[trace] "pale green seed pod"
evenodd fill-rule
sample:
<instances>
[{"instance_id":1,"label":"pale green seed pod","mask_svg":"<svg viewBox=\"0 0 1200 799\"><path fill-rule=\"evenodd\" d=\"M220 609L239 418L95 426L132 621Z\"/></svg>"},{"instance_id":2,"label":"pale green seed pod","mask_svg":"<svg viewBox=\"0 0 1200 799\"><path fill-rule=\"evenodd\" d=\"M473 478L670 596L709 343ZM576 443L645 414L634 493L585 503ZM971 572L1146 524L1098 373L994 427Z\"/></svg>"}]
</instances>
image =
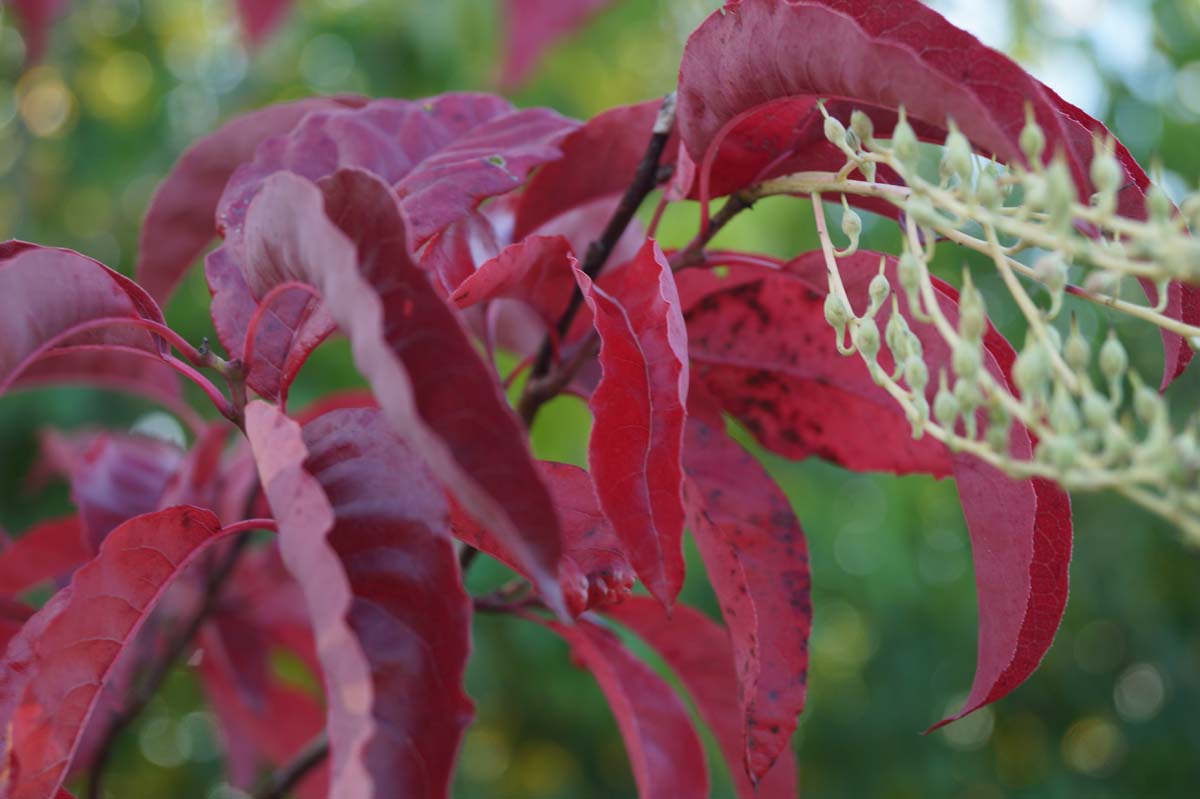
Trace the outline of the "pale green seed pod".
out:
<instances>
[{"instance_id":1,"label":"pale green seed pod","mask_svg":"<svg viewBox=\"0 0 1200 799\"><path fill-rule=\"evenodd\" d=\"M969 379L974 379L979 373L982 362L981 348L977 341L973 343L965 340L957 343L954 347L952 355L952 368L957 377Z\"/></svg>"},{"instance_id":2,"label":"pale green seed pod","mask_svg":"<svg viewBox=\"0 0 1200 799\"><path fill-rule=\"evenodd\" d=\"M1069 225L1073 217L1072 205L1077 199L1076 187L1065 160L1058 156L1052 162L1046 176L1046 199L1045 206L1049 214L1049 223L1052 227L1062 229Z\"/></svg>"},{"instance_id":3,"label":"pale green seed pod","mask_svg":"<svg viewBox=\"0 0 1200 799\"><path fill-rule=\"evenodd\" d=\"M1090 175L1093 186L1098 193L1106 195L1113 195L1121 185L1122 171L1113 153L1113 142L1111 138L1104 140L1097 138L1094 143L1095 147L1095 153L1090 168Z\"/></svg>"},{"instance_id":4,"label":"pale green seed pod","mask_svg":"<svg viewBox=\"0 0 1200 799\"><path fill-rule=\"evenodd\" d=\"M903 289L910 295L915 296L919 295L920 286L921 264L917 256L910 251L906 251L900 256L897 267L898 279Z\"/></svg>"},{"instance_id":5,"label":"pale green seed pod","mask_svg":"<svg viewBox=\"0 0 1200 799\"><path fill-rule=\"evenodd\" d=\"M893 299L892 312L885 328L885 340L895 362L900 364L908 357L908 339L910 332L906 320L899 312L894 296Z\"/></svg>"},{"instance_id":6,"label":"pale green seed pod","mask_svg":"<svg viewBox=\"0 0 1200 799\"><path fill-rule=\"evenodd\" d=\"M923 227L932 228L945 221L937 212L930 200L922 194L911 194L905 202L905 213L909 216L919 225Z\"/></svg>"},{"instance_id":7,"label":"pale green seed pod","mask_svg":"<svg viewBox=\"0 0 1200 799\"><path fill-rule=\"evenodd\" d=\"M963 416L968 417L972 416L982 403L983 399L977 380L958 379L955 383L954 390L954 395Z\"/></svg>"},{"instance_id":8,"label":"pale green seed pod","mask_svg":"<svg viewBox=\"0 0 1200 799\"><path fill-rule=\"evenodd\" d=\"M1041 256L1035 261L1034 270L1036 278L1053 294L1058 294L1064 290L1068 280L1068 267L1059 253L1051 252Z\"/></svg>"},{"instance_id":9,"label":"pale green seed pod","mask_svg":"<svg viewBox=\"0 0 1200 799\"><path fill-rule=\"evenodd\" d=\"M888 279L885 274L879 273L871 281L869 285L869 294L871 306L877 309L881 307L886 300L890 293L890 285Z\"/></svg>"},{"instance_id":10,"label":"pale green seed pod","mask_svg":"<svg viewBox=\"0 0 1200 799\"><path fill-rule=\"evenodd\" d=\"M1085 394L1082 401L1082 415L1085 422L1090 428L1099 431L1105 431L1114 420L1113 409L1108 400L1097 392L1089 389Z\"/></svg>"},{"instance_id":11,"label":"pale green seed pod","mask_svg":"<svg viewBox=\"0 0 1200 799\"><path fill-rule=\"evenodd\" d=\"M905 109L901 107L899 111L899 118L893 132L892 143L894 155L904 168L910 170L915 170L918 164L919 156L919 145L915 132L907 120Z\"/></svg>"},{"instance_id":12,"label":"pale green seed pod","mask_svg":"<svg viewBox=\"0 0 1200 799\"><path fill-rule=\"evenodd\" d=\"M862 231L863 225L861 218L853 209L845 206L841 220L841 229L843 233L849 241L851 248L856 248Z\"/></svg>"},{"instance_id":13,"label":"pale green seed pod","mask_svg":"<svg viewBox=\"0 0 1200 799\"><path fill-rule=\"evenodd\" d=\"M1026 157L1031 168L1039 169L1041 165L1046 143L1045 134L1037 123L1031 105L1026 105L1026 122L1019 136L1019 147Z\"/></svg>"},{"instance_id":14,"label":"pale green seed pod","mask_svg":"<svg viewBox=\"0 0 1200 799\"><path fill-rule=\"evenodd\" d=\"M1077 442L1071 436L1056 435L1040 441L1037 448L1036 457L1043 462L1050 463L1057 469L1064 472L1070 469L1074 465L1078 452Z\"/></svg>"},{"instance_id":15,"label":"pale green seed pod","mask_svg":"<svg viewBox=\"0 0 1200 799\"><path fill-rule=\"evenodd\" d=\"M960 315L958 327L960 335L968 341L975 342L980 342L986 328L986 310L983 295L974 284L969 271L964 268L963 279L963 288L960 297L959 311Z\"/></svg>"},{"instance_id":16,"label":"pale green seed pod","mask_svg":"<svg viewBox=\"0 0 1200 799\"><path fill-rule=\"evenodd\" d=\"M1151 219L1155 222L1161 224L1167 224L1170 220L1173 210L1173 204L1170 198L1162 188L1159 182L1155 182L1149 188L1146 195L1146 205Z\"/></svg>"},{"instance_id":17,"label":"pale green seed pod","mask_svg":"<svg viewBox=\"0 0 1200 799\"><path fill-rule=\"evenodd\" d=\"M1064 359L1069 366L1078 373L1085 373L1091 358L1090 346L1086 339L1081 335L1076 318L1072 317L1071 331L1067 338L1063 350Z\"/></svg>"},{"instance_id":18,"label":"pale green seed pod","mask_svg":"<svg viewBox=\"0 0 1200 799\"><path fill-rule=\"evenodd\" d=\"M1048 357L1043 347L1037 342L1028 343L1017 357L1013 369L1013 378L1023 395L1030 396L1040 394L1048 382L1050 365Z\"/></svg>"},{"instance_id":19,"label":"pale green seed pod","mask_svg":"<svg viewBox=\"0 0 1200 799\"><path fill-rule=\"evenodd\" d=\"M951 121L942 156L941 169L943 174L956 177L964 184L969 184L973 171L973 152L970 143Z\"/></svg>"},{"instance_id":20,"label":"pale green seed pod","mask_svg":"<svg viewBox=\"0 0 1200 799\"><path fill-rule=\"evenodd\" d=\"M1188 223L1190 228L1193 233L1200 233L1200 193L1191 193L1181 203L1180 209Z\"/></svg>"},{"instance_id":21,"label":"pale green seed pod","mask_svg":"<svg viewBox=\"0 0 1200 799\"><path fill-rule=\"evenodd\" d=\"M1141 383L1140 379L1134 380L1136 386L1133 398L1133 405L1135 413L1140 420L1147 424L1152 424L1165 418L1166 412L1165 404L1161 396L1155 390Z\"/></svg>"},{"instance_id":22,"label":"pale green seed pod","mask_svg":"<svg viewBox=\"0 0 1200 799\"><path fill-rule=\"evenodd\" d=\"M1080 425L1080 416L1074 401L1069 392L1061 382L1056 385L1050 408L1049 419L1051 426L1059 433L1071 435L1079 431Z\"/></svg>"},{"instance_id":23,"label":"pale green seed pod","mask_svg":"<svg viewBox=\"0 0 1200 799\"><path fill-rule=\"evenodd\" d=\"M875 162L871 161L862 161L858 166L865 180L872 183L876 181L877 166Z\"/></svg>"},{"instance_id":24,"label":"pale green seed pod","mask_svg":"<svg viewBox=\"0 0 1200 799\"><path fill-rule=\"evenodd\" d=\"M841 339L846 325L849 321L850 317L850 312L837 294L830 292L825 299L824 310L826 321L838 332L839 340Z\"/></svg>"},{"instance_id":25,"label":"pale green seed pod","mask_svg":"<svg viewBox=\"0 0 1200 799\"><path fill-rule=\"evenodd\" d=\"M910 412L908 417L909 421L912 426L912 434L914 439L919 439L923 437L925 430L925 426L929 418L930 410L928 402L922 394L918 394L913 400L913 404L915 408L915 413Z\"/></svg>"},{"instance_id":26,"label":"pale green seed pod","mask_svg":"<svg viewBox=\"0 0 1200 799\"><path fill-rule=\"evenodd\" d=\"M953 394L948 388L946 374L943 369L939 375L939 388L933 403L933 415L939 426L949 432L954 431L959 411L958 403Z\"/></svg>"},{"instance_id":27,"label":"pale green seed pod","mask_svg":"<svg viewBox=\"0 0 1200 799\"><path fill-rule=\"evenodd\" d=\"M989 209L995 209L1000 206L1003 196L998 182L993 171L989 168L982 172L976 182L975 199L983 207Z\"/></svg>"},{"instance_id":28,"label":"pale green seed pod","mask_svg":"<svg viewBox=\"0 0 1200 799\"><path fill-rule=\"evenodd\" d=\"M846 146L847 142L847 135L846 129L842 123L833 116L827 116L824 121L824 135L828 141L838 147Z\"/></svg>"},{"instance_id":29,"label":"pale green seed pod","mask_svg":"<svg viewBox=\"0 0 1200 799\"><path fill-rule=\"evenodd\" d=\"M995 453L1007 453L1008 449L1012 420L1011 416L1004 407L997 402L992 404L988 410L988 427L986 435L988 445Z\"/></svg>"},{"instance_id":30,"label":"pale green seed pod","mask_svg":"<svg viewBox=\"0 0 1200 799\"><path fill-rule=\"evenodd\" d=\"M855 346L868 361L874 362L880 348L880 335L875 319L868 317L858 319L853 331L853 341Z\"/></svg>"},{"instance_id":31,"label":"pale green seed pod","mask_svg":"<svg viewBox=\"0 0 1200 799\"><path fill-rule=\"evenodd\" d=\"M1109 382L1118 382L1123 378L1128 367L1128 356L1125 349L1116 336L1115 331L1110 330L1108 336L1099 353L1099 365L1101 372Z\"/></svg>"},{"instance_id":32,"label":"pale green seed pod","mask_svg":"<svg viewBox=\"0 0 1200 799\"><path fill-rule=\"evenodd\" d=\"M922 358L911 356L905 362L904 374L905 380L911 390L918 395L923 395L928 384L929 377L927 366Z\"/></svg>"},{"instance_id":33,"label":"pale green seed pod","mask_svg":"<svg viewBox=\"0 0 1200 799\"><path fill-rule=\"evenodd\" d=\"M851 115L850 126L862 143L867 144L871 143L873 136L873 122L867 114L860 110L854 110Z\"/></svg>"}]
</instances>

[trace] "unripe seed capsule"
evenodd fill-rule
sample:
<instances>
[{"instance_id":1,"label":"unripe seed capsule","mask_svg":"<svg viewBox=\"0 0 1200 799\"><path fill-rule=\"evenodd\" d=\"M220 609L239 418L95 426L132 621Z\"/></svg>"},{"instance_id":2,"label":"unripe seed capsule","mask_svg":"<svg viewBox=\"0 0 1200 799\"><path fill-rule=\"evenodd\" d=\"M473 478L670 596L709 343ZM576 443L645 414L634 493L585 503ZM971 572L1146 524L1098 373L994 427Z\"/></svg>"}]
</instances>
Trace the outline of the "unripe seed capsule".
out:
<instances>
[{"instance_id":1,"label":"unripe seed capsule","mask_svg":"<svg viewBox=\"0 0 1200 799\"><path fill-rule=\"evenodd\" d=\"M841 222L841 229L843 233L848 239L852 247L856 247L863 227L861 217L853 210L847 207L843 211Z\"/></svg>"},{"instance_id":2,"label":"unripe seed capsule","mask_svg":"<svg viewBox=\"0 0 1200 799\"><path fill-rule=\"evenodd\" d=\"M1102 374L1111 382L1119 381L1124 375L1128 367L1128 356L1125 349L1116 336L1114 331L1110 330L1107 338L1099 353L1099 366Z\"/></svg>"},{"instance_id":3,"label":"unripe seed capsule","mask_svg":"<svg viewBox=\"0 0 1200 799\"><path fill-rule=\"evenodd\" d=\"M1135 391L1133 400L1134 410L1139 419L1148 424L1153 423L1162 418L1165 410L1163 401L1160 395L1150 387L1142 384L1138 385Z\"/></svg>"},{"instance_id":4,"label":"unripe seed capsule","mask_svg":"<svg viewBox=\"0 0 1200 799\"><path fill-rule=\"evenodd\" d=\"M854 110L851 115L850 121L851 129L855 132L862 143L867 144L871 142L873 137L873 122L867 114L860 110Z\"/></svg>"},{"instance_id":5,"label":"unripe seed capsule","mask_svg":"<svg viewBox=\"0 0 1200 799\"><path fill-rule=\"evenodd\" d=\"M1073 399L1063 384L1059 383L1056 387L1050 410L1049 418L1051 425L1057 432L1070 435L1075 433L1079 430L1080 424L1079 414Z\"/></svg>"},{"instance_id":6,"label":"unripe seed capsule","mask_svg":"<svg viewBox=\"0 0 1200 799\"><path fill-rule=\"evenodd\" d=\"M1034 265L1035 275L1039 281L1044 284L1053 295L1063 291L1068 279L1068 267L1058 253L1048 253L1038 258Z\"/></svg>"},{"instance_id":7,"label":"unripe seed capsule","mask_svg":"<svg viewBox=\"0 0 1200 799\"><path fill-rule=\"evenodd\" d=\"M964 184L970 181L973 169L973 152L970 144L966 137L959 131L956 125L951 122L949 132L946 139L941 164L943 172L958 177Z\"/></svg>"},{"instance_id":8,"label":"unripe seed capsule","mask_svg":"<svg viewBox=\"0 0 1200 799\"><path fill-rule=\"evenodd\" d=\"M1097 139L1095 143L1095 154L1090 167L1090 175L1092 183L1096 191L1103 194L1112 194L1119 188L1122 177L1122 172L1118 163L1113 154L1113 144L1111 139L1104 141Z\"/></svg>"},{"instance_id":9,"label":"unripe seed capsule","mask_svg":"<svg viewBox=\"0 0 1200 799\"><path fill-rule=\"evenodd\" d=\"M982 404L982 397L977 382L972 380L958 379L954 387L954 395L959 406L961 412L965 417L973 413Z\"/></svg>"},{"instance_id":10,"label":"unripe seed capsule","mask_svg":"<svg viewBox=\"0 0 1200 799\"><path fill-rule=\"evenodd\" d=\"M1013 368L1013 378L1023 395L1035 394L1041 391L1048 377L1048 371L1049 367L1045 351L1039 344L1035 343L1026 346L1018 356Z\"/></svg>"},{"instance_id":11,"label":"unripe seed capsule","mask_svg":"<svg viewBox=\"0 0 1200 799\"><path fill-rule=\"evenodd\" d=\"M974 379L980 370L982 358L978 343L970 343L964 340L955 345L952 356L952 367L956 377Z\"/></svg>"},{"instance_id":12,"label":"unripe seed capsule","mask_svg":"<svg viewBox=\"0 0 1200 799\"><path fill-rule=\"evenodd\" d=\"M906 169L915 169L919 158L919 150L918 141L915 132L907 120L905 109L901 107L899 113L899 118L893 132L892 145L895 156Z\"/></svg>"},{"instance_id":13,"label":"unripe seed capsule","mask_svg":"<svg viewBox=\"0 0 1200 799\"><path fill-rule=\"evenodd\" d=\"M1173 209L1173 203L1159 183L1155 182L1149 188L1146 195L1146 203L1151 219L1156 222L1162 224L1169 222Z\"/></svg>"},{"instance_id":14,"label":"unripe seed capsule","mask_svg":"<svg viewBox=\"0 0 1200 799\"><path fill-rule=\"evenodd\" d=\"M1026 122L1019 136L1019 147L1025 155L1031 168L1039 169L1046 142L1044 133L1037 123L1031 105L1026 105Z\"/></svg>"},{"instance_id":15,"label":"unripe seed capsule","mask_svg":"<svg viewBox=\"0 0 1200 799\"><path fill-rule=\"evenodd\" d=\"M905 381L913 392L918 395L923 395L928 383L928 370L923 358L911 356L906 360L904 372Z\"/></svg>"},{"instance_id":16,"label":"unripe seed capsule","mask_svg":"<svg viewBox=\"0 0 1200 799\"><path fill-rule=\"evenodd\" d=\"M947 387L946 375L943 370L939 376L939 389L935 397L933 408L934 417L940 426L948 432L954 431L959 411L958 403L954 396Z\"/></svg>"},{"instance_id":17,"label":"unripe seed capsule","mask_svg":"<svg viewBox=\"0 0 1200 799\"><path fill-rule=\"evenodd\" d=\"M1084 372L1089 364L1091 355L1090 346L1086 340L1081 334L1076 320L1072 318L1071 332L1068 337L1063 350L1064 357L1068 365L1077 372Z\"/></svg>"},{"instance_id":18,"label":"unripe seed capsule","mask_svg":"<svg viewBox=\"0 0 1200 799\"><path fill-rule=\"evenodd\" d=\"M841 147L846 145L846 130L843 124L833 116L827 116L824 121L824 134L828 141L836 146Z\"/></svg>"},{"instance_id":19,"label":"unripe seed capsule","mask_svg":"<svg viewBox=\"0 0 1200 799\"><path fill-rule=\"evenodd\" d=\"M1070 224L1073 214L1072 205L1077 199L1076 188L1068 167L1062 158L1055 158L1047 173L1046 189L1046 207L1050 217L1049 222L1052 227L1062 228Z\"/></svg>"},{"instance_id":20,"label":"unripe seed capsule","mask_svg":"<svg viewBox=\"0 0 1200 799\"><path fill-rule=\"evenodd\" d=\"M906 251L900 257L897 268L899 281L904 290L910 294L915 295L919 293L921 265L917 256L910 251Z\"/></svg>"},{"instance_id":21,"label":"unripe seed capsule","mask_svg":"<svg viewBox=\"0 0 1200 799\"><path fill-rule=\"evenodd\" d=\"M869 294L872 307L880 308L890 293L890 285L887 277L883 274L877 274L871 281L869 285Z\"/></svg>"},{"instance_id":22,"label":"unripe seed capsule","mask_svg":"<svg viewBox=\"0 0 1200 799\"><path fill-rule=\"evenodd\" d=\"M992 450L998 453L1007 452L1012 420L1006 409L998 403L993 403L988 411L989 424L987 432L987 443Z\"/></svg>"},{"instance_id":23,"label":"unripe seed capsule","mask_svg":"<svg viewBox=\"0 0 1200 799\"><path fill-rule=\"evenodd\" d=\"M885 339L895 361L900 364L905 360L908 354L908 341L909 329L903 316L898 312L897 303L893 297L893 308L885 329Z\"/></svg>"},{"instance_id":24,"label":"unripe seed capsule","mask_svg":"<svg viewBox=\"0 0 1200 799\"><path fill-rule=\"evenodd\" d=\"M854 345L868 361L874 361L880 348L880 337L877 325L874 319L869 317L858 318L853 334Z\"/></svg>"},{"instance_id":25,"label":"unripe seed capsule","mask_svg":"<svg viewBox=\"0 0 1200 799\"><path fill-rule=\"evenodd\" d=\"M944 221L926 196L918 194L911 194L905 204L905 213L919 225L923 227L935 227L940 223Z\"/></svg>"},{"instance_id":26,"label":"unripe seed capsule","mask_svg":"<svg viewBox=\"0 0 1200 799\"><path fill-rule=\"evenodd\" d=\"M850 314L845 305L837 294L830 292L825 299L824 310L826 321L839 332L839 338L842 331L849 320Z\"/></svg>"},{"instance_id":27,"label":"unripe seed capsule","mask_svg":"<svg viewBox=\"0 0 1200 799\"><path fill-rule=\"evenodd\" d=\"M985 170L978 178L975 193L975 197L978 203L987 209L995 209L1000 205L1002 198L1000 187L993 173L989 170Z\"/></svg>"},{"instance_id":28,"label":"unripe seed capsule","mask_svg":"<svg viewBox=\"0 0 1200 799\"><path fill-rule=\"evenodd\" d=\"M1082 402L1082 416L1088 426L1099 431L1105 430L1113 419L1112 408L1107 400L1095 391L1089 390L1085 395Z\"/></svg>"}]
</instances>

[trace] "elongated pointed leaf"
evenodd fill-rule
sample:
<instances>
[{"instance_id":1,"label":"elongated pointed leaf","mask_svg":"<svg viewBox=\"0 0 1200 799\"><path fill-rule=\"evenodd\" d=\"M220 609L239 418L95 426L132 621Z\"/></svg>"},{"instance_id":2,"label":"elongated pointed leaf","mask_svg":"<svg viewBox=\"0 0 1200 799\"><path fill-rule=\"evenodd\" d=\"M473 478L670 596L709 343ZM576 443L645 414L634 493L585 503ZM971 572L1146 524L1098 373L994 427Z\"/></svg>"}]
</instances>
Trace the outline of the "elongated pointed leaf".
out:
<instances>
[{"instance_id":1,"label":"elongated pointed leaf","mask_svg":"<svg viewBox=\"0 0 1200 799\"><path fill-rule=\"evenodd\" d=\"M146 320L162 325L162 313L152 298L131 280L89 258L69 250L43 247L16 242L0 245L0 394L8 389L26 368L50 351L61 352L103 346L142 350L154 355L165 352L165 345L148 331L132 326L115 324L70 335L79 325L102 320Z\"/></svg>"},{"instance_id":2,"label":"elongated pointed leaf","mask_svg":"<svg viewBox=\"0 0 1200 799\"><path fill-rule=\"evenodd\" d=\"M331 795L360 797L447 796L459 740L473 709L461 686L469 646L470 600L463 589L454 550L447 535L447 511L440 489L417 456L388 427L381 413L372 409L334 411L313 421L303 430L266 403L254 402L247 408L247 428L263 484L279 522L281 554L305 592L327 688L332 762Z\"/></svg>"},{"instance_id":3,"label":"elongated pointed leaf","mask_svg":"<svg viewBox=\"0 0 1200 799\"><path fill-rule=\"evenodd\" d=\"M136 278L155 298L164 303L183 276L217 235L216 218L217 205L227 182L239 165L251 159L258 145L270 137L285 133L311 112L359 104L355 99L310 98L271 106L232 119L216 131L193 144L181 157L157 189L148 209L141 229Z\"/></svg>"},{"instance_id":4,"label":"elongated pointed leaf","mask_svg":"<svg viewBox=\"0 0 1200 799\"><path fill-rule=\"evenodd\" d=\"M721 400L724 408L745 423L764 446L788 457L825 456L853 469L954 475L972 541L980 610L979 661L970 697L959 716L1010 692L1034 670L1050 645L1065 607L1071 543L1070 503L1064 491L1043 480L1014 480L966 455L953 455L928 438L907 447L900 444L909 425L896 404L875 384L860 359L840 356L833 349L834 334L823 315L825 261L818 251L795 259L784 274L774 274L698 301L688 316L693 364L702 380ZM880 254L864 252L838 262L854 308L866 308L868 283L877 271ZM930 325L907 320L920 340L931 375L952 367L947 345ZM1014 356L1011 346L993 330L985 336L984 368L1006 381ZM1028 460L1033 450L1028 433L1017 425L1010 439L1012 457ZM956 325L956 294L940 282L937 289L944 314ZM886 304L876 321L885 327L890 312ZM893 366L886 350L879 358L885 371ZM889 260L887 274L896 286L894 258Z\"/></svg>"},{"instance_id":5,"label":"elongated pointed leaf","mask_svg":"<svg viewBox=\"0 0 1200 799\"><path fill-rule=\"evenodd\" d=\"M734 667L735 658L727 631L718 624L693 608L678 604L668 616L658 604L644 597L632 597L626 601L606 610L604 614L628 628L653 648L681 680L713 734L729 766L731 776L740 799L795 799L798 795L795 755L789 749L777 759L774 766L756 783L752 783L743 767L745 744L743 711L737 699L738 682Z\"/></svg>"},{"instance_id":6,"label":"elongated pointed leaf","mask_svg":"<svg viewBox=\"0 0 1200 799\"><path fill-rule=\"evenodd\" d=\"M635 577L624 551L598 504L590 476L585 470L570 464L539 460L539 471L549 488L562 525L563 555L560 571L560 583L569 609L574 616L590 609L620 603L630 596ZM522 568L496 537L456 507L452 509L452 529L455 536L520 572Z\"/></svg>"},{"instance_id":7,"label":"elongated pointed leaf","mask_svg":"<svg viewBox=\"0 0 1200 799\"><path fill-rule=\"evenodd\" d=\"M246 223L247 277L263 292L276 280L296 280L314 286L352 344L356 365L366 377L394 429L401 433L473 517L495 534L535 580L550 606L563 609L555 575L561 550L558 521L548 494L535 469L520 425L506 403L488 366L483 363L453 314L408 256L400 213L386 185L367 173L346 169L325 183L325 198L314 184L287 172L270 178L250 208Z\"/></svg>"},{"instance_id":8,"label":"elongated pointed leaf","mask_svg":"<svg viewBox=\"0 0 1200 799\"><path fill-rule=\"evenodd\" d=\"M590 401L595 420L589 443L589 464L599 501L643 582L658 600L669 607L682 586L685 568L681 548L683 521L681 461L688 381L687 336L671 270L656 243L649 240L625 270L614 295L599 288L576 267L576 278L592 313L601 344L599 358L604 374Z\"/></svg>"},{"instance_id":9,"label":"elongated pointed leaf","mask_svg":"<svg viewBox=\"0 0 1200 799\"><path fill-rule=\"evenodd\" d=\"M812 622L811 583L805 538L785 496L762 467L747 451L726 436L718 407L693 386L683 462L688 480L685 495L689 526L699 548L730 635L741 709L738 740L740 757L730 763L756 781L769 771L789 743L804 705L807 685L809 636Z\"/></svg>"},{"instance_id":10,"label":"elongated pointed leaf","mask_svg":"<svg viewBox=\"0 0 1200 799\"><path fill-rule=\"evenodd\" d=\"M543 52L557 41L585 23L588 18L611 0L505 0L505 56L501 78L502 84L511 88L522 82L534 67Z\"/></svg>"},{"instance_id":11,"label":"elongated pointed leaf","mask_svg":"<svg viewBox=\"0 0 1200 799\"><path fill-rule=\"evenodd\" d=\"M871 113L880 113L883 129L891 126L893 111L903 105L927 137L940 134L952 119L982 154L1012 163L1025 163L1018 142L1028 103L1046 136L1045 158L1060 152L1065 156L1081 198L1093 194L1089 176L1093 134L1108 135L1104 125L1067 102L1008 58L952 25L919 0L866 3L846 0L734 0L708 18L687 41L680 71L678 120L682 139L691 157L699 164L734 131L729 123L746 118L759 128L751 143L800 135L794 146L777 143L761 154L762 167L788 159L787 169L828 169L829 148L814 138L816 118L807 113L808 124L797 125L795 112L776 114L773 105L788 110L818 97L833 97ZM1123 147L1118 145L1118 158L1128 184L1119 195L1118 210L1124 215L1143 219L1148 177ZM1190 324L1200 323L1200 289L1174 284L1167 313ZM1177 334L1162 332L1167 356L1162 387L1183 371L1193 354ZM752 147L742 147L739 160L756 160ZM744 177L757 173L742 163L737 167Z\"/></svg>"},{"instance_id":12,"label":"elongated pointed leaf","mask_svg":"<svg viewBox=\"0 0 1200 799\"><path fill-rule=\"evenodd\" d=\"M685 707L672 688L648 666L639 660L610 632L588 621L579 620L572 627L553 622L542 622L566 640L575 659L589 669L601 687L620 728L631 763L640 799L671 799L708 796L708 775L702 746Z\"/></svg>"},{"instance_id":13,"label":"elongated pointed leaf","mask_svg":"<svg viewBox=\"0 0 1200 799\"><path fill-rule=\"evenodd\" d=\"M88 544L79 517L73 515L43 522L31 528L0 552L0 596L15 596L44 581L62 576L89 559L95 551Z\"/></svg>"},{"instance_id":14,"label":"elongated pointed leaf","mask_svg":"<svg viewBox=\"0 0 1200 799\"><path fill-rule=\"evenodd\" d=\"M9 646L0 674L0 718L10 719L4 746L6 796L15 799L48 799L56 795L115 662L134 637L170 584L211 545L225 537L215 516L196 508L176 507L135 518L113 531L94 560L78 570L70 583L31 619Z\"/></svg>"},{"instance_id":15,"label":"elongated pointed leaf","mask_svg":"<svg viewBox=\"0 0 1200 799\"><path fill-rule=\"evenodd\" d=\"M548 237L532 236L507 247L496 257L485 262L459 285L450 297L450 301L462 309L500 297L520 300L531 307L549 330L553 330L563 314L576 287L574 269L577 263L568 241L560 236Z\"/></svg>"}]
</instances>

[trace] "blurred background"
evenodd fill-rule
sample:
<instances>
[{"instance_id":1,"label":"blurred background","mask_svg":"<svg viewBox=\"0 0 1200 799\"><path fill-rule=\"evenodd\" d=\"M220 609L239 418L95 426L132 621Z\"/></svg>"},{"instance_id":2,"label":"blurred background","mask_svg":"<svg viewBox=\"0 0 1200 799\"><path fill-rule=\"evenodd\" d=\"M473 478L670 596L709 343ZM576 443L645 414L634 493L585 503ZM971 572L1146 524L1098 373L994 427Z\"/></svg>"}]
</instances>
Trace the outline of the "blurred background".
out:
<instances>
[{"instance_id":1,"label":"blurred background","mask_svg":"<svg viewBox=\"0 0 1200 799\"><path fill-rule=\"evenodd\" d=\"M815 611L809 702L795 742L805 797L1102 797L1195 796L1200 780L1200 624L1199 559L1159 522L1112 496L1079 496L1070 603L1055 645L1031 681L1001 702L928 737L919 732L962 702L974 669L976 608L968 540L952 483L850 474L818 462L791 463L763 456L787 492L810 539ZM229 0L77 0L55 29L43 64L22 72L25 44L6 14L0 23L0 236L77 249L125 272L132 271L141 216L155 186L187 144L237 113L285 98L340 92L406 97L496 86L502 21L498 3L475 0L303 0L259 50L246 50ZM1200 3L1195 0L947 0L933 4L989 44L1007 52L1077 105L1106 121L1144 165L1160 158L1172 194L1194 187L1200 171ZM620 737L591 676L570 666L560 641L520 621L481 616L468 685L479 711L465 742L456 797L626 797L635 793ZM520 105L547 105L579 118L670 91L684 38L716 3L696 0L615 0L587 26L552 50L512 99ZM111 796L233 799L220 777L220 750L194 681L182 667L120 747ZM63 485L32 494L22 487L42 427L129 426L152 407L143 401L97 391L65 389L12 395L0 400L0 526L14 533L69 508ZM788 256L815 246L811 220L787 199L763 203L738 219L718 243ZM541 418L534 445L541 457L583 462L588 429L582 404L557 400ZM327 344L304 371L294 393L296 406L333 388L358 385L343 342ZM169 306L167 318L193 342L211 333L204 283L196 270ZM1162 365L1155 335L1118 324L1143 374L1156 376ZM694 205L673 207L661 231L668 246L685 241L697 220ZM693 550L685 602L716 612ZM1174 407L1191 410L1199 397L1195 372L1170 391ZM482 563L471 574L472 589L483 590L504 578L501 567ZM1019 343L1022 334L1014 311L991 302L999 326ZM1083 330L1099 339L1111 321L1080 306ZM866 245L893 248L891 230L868 224ZM723 767L715 762L714 797L732 796ZM946 251L943 266L952 280L965 256ZM997 288L981 264L973 264L979 283Z\"/></svg>"}]
</instances>

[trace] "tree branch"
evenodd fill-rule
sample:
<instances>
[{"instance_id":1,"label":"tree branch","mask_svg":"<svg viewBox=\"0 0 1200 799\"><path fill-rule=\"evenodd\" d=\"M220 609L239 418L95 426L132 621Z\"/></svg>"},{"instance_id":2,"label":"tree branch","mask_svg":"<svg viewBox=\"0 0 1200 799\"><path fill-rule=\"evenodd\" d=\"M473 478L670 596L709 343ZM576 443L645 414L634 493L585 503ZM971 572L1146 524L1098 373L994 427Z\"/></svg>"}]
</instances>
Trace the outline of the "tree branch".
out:
<instances>
[{"instance_id":1,"label":"tree branch","mask_svg":"<svg viewBox=\"0 0 1200 799\"><path fill-rule=\"evenodd\" d=\"M308 744L287 764L268 778L264 787L254 795L254 799L282 799L293 788L312 770L325 760L329 752L329 745L326 733L322 732Z\"/></svg>"}]
</instances>

